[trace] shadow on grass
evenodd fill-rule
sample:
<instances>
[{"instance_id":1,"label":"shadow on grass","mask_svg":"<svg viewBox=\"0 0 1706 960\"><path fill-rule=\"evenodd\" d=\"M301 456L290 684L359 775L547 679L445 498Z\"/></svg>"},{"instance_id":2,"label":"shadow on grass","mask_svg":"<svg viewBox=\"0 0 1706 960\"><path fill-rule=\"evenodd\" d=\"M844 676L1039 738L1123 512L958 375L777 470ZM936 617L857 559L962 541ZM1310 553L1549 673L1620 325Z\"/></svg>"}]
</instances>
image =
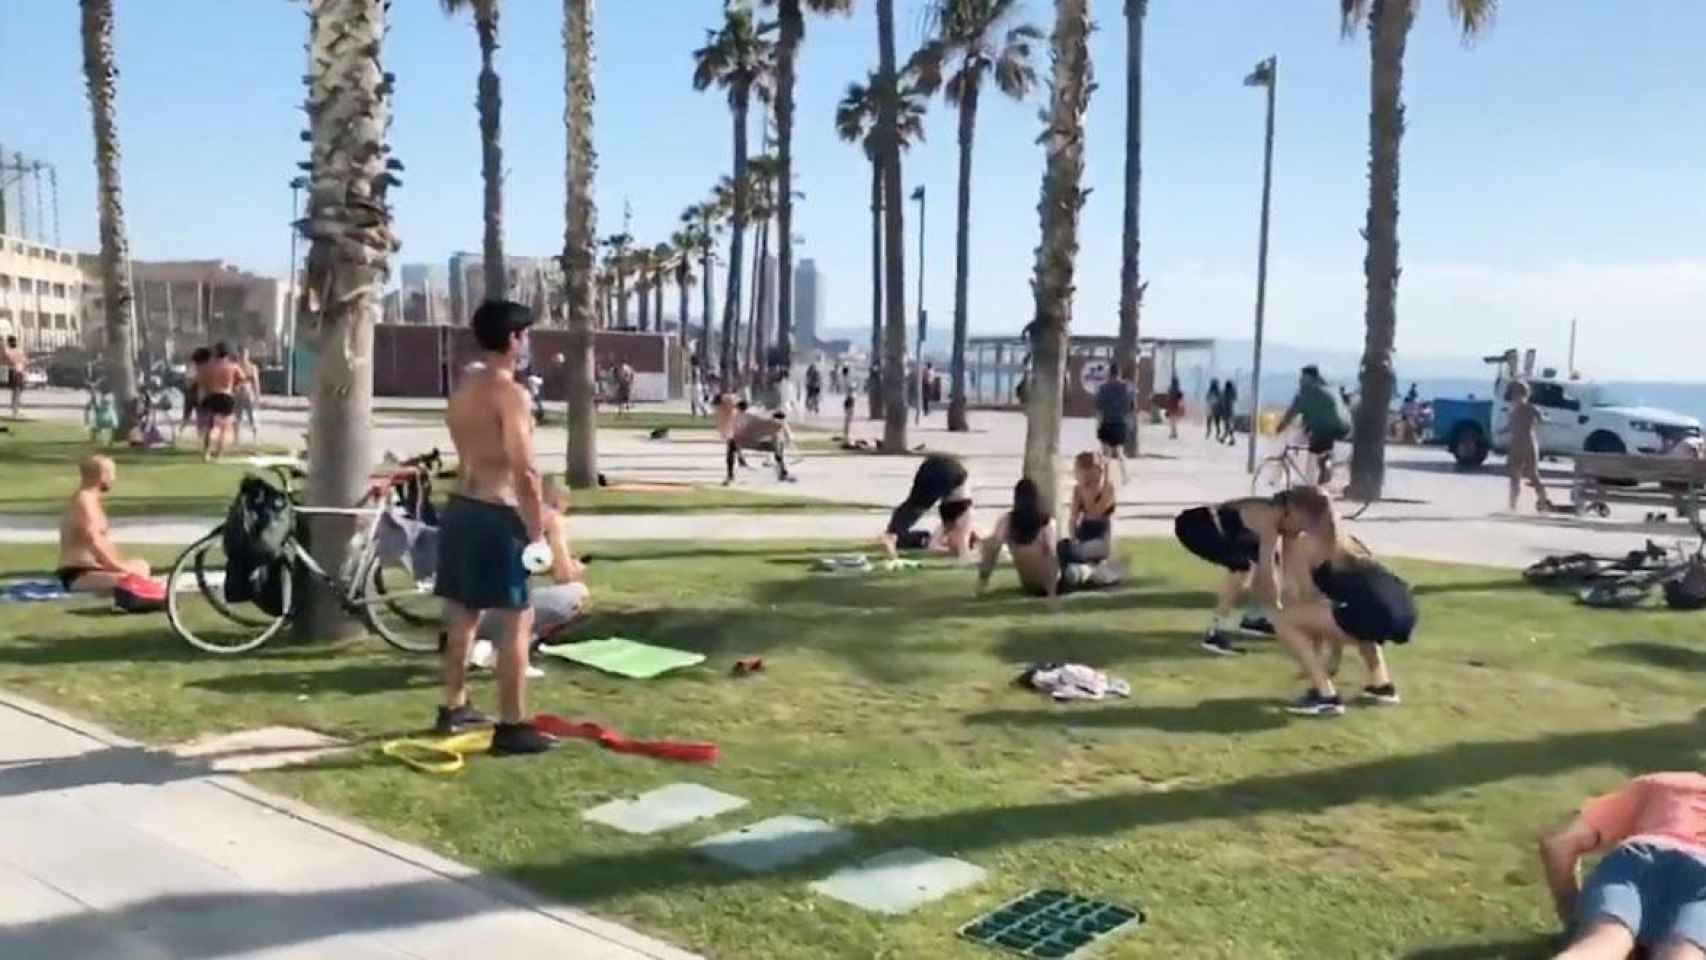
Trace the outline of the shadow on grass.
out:
<instances>
[{"instance_id":1,"label":"shadow on grass","mask_svg":"<svg viewBox=\"0 0 1706 960\"><path fill-rule=\"evenodd\" d=\"M1592 655L1597 657L1670 669L1698 672L1706 672L1706 653L1689 648L1649 642L1628 642L1596 648Z\"/></svg>"},{"instance_id":2,"label":"shadow on grass","mask_svg":"<svg viewBox=\"0 0 1706 960\"><path fill-rule=\"evenodd\" d=\"M1531 937L1495 943L1461 945L1427 948L1404 954L1404 960L1542 960L1553 956L1566 945L1562 937L1538 935Z\"/></svg>"},{"instance_id":3,"label":"shadow on grass","mask_svg":"<svg viewBox=\"0 0 1706 960\"><path fill-rule=\"evenodd\" d=\"M1021 627L1007 632L996 647L996 656L1005 663L1024 665L1042 662L1064 662L1079 663L1100 669L1122 662L1183 658L1200 659L1203 655L1196 649L1201 634L1179 631L1138 631L1113 627L1106 628L1058 627Z\"/></svg>"},{"instance_id":4,"label":"shadow on grass","mask_svg":"<svg viewBox=\"0 0 1706 960\"><path fill-rule=\"evenodd\" d=\"M948 812L848 823L860 840L841 855L848 863L881 851L904 847L953 850L974 862L980 852L1062 837L1099 837L1145 827L1205 821L1239 820L1263 814L1316 814L1354 803L1401 803L1472 787L1515 779L1550 776L1584 767L1613 765L1631 773L1690 766L1698 756L1706 714L1685 721L1631 729L1563 734L1527 740L1467 742L1423 753L1167 791L1121 792L1090 797L1015 804L992 803ZM601 854L516 864L509 874L570 902L594 902L686 886L703 887L749 882L741 871L716 868L686 850L672 847L631 854ZM771 881L815 879L834 867L820 858L772 872Z\"/></svg>"},{"instance_id":5,"label":"shadow on grass","mask_svg":"<svg viewBox=\"0 0 1706 960\"><path fill-rule=\"evenodd\" d=\"M186 687L233 695L266 694L339 693L350 695L386 694L435 685L438 681L436 670L424 661L417 661L413 664L353 664L322 670L294 670L250 673L211 677L187 682Z\"/></svg>"},{"instance_id":6,"label":"shadow on grass","mask_svg":"<svg viewBox=\"0 0 1706 960\"><path fill-rule=\"evenodd\" d=\"M162 618L146 617L150 624L127 632L88 636L53 636L38 634L24 634L9 642L0 645L0 664L35 666L113 662L215 662L214 655L194 649L171 635ZM335 648L317 646L271 648L244 655L255 660L292 660L323 659Z\"/></svg>"},{"instance_id":7,"label":"shadow on grass","mask_svg":"<svg viewBox=\"0 0 1706 960\"><path fill-rule=\"evenodd\" d=\"M1170 707L1118 706L1066 704L1055 709L991 711L964 717L965 724L1019 727L1056 727L1062 730L1112 730L1126 728L1141 728L1170 733L1246 733L1278 728L1287 723L1272 701L1249 698L1205 700L1195 705Z\"/></svg>"}]
</instances>

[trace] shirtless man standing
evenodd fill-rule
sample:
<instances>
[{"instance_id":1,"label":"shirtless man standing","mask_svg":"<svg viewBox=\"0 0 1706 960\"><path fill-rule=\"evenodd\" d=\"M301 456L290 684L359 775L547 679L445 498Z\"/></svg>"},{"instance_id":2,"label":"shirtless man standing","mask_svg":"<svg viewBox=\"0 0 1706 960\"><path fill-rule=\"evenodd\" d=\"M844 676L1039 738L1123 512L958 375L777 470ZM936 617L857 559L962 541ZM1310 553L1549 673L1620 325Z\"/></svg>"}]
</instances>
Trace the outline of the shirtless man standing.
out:
<instances>
[{"instance_id":1,"label":"shirtless man standing","mask_svg":"<svg viewBox=\"0 0 1706 960\"><path fill-rule=\"evenodd\" d=\"M496 619L499 713L490 750L495 755L531 754L549 750L555 743L523 720L527 647L534 623L522 550L545 535L545 517L540 476L533 464L530 398L515 380L516 367L524 365L532 313L526 306L508 301L486 301L471 318L474 335L483 352L483 366L464 374L448 404L447 421L460 464L458 484L441 516L440 561L434 592L445 601L447 637L442 661L443 703L437 712L436 732L451 733L487 722L468 702L466 686L467 652L484 616Z\"/></svg>"},{"instance_id":2,"label":"shirtless man standing","mask_svg":"<svg viewBox=\"0 0 1706 960\"><path fill-rule=\"evenodd\" d=\"M149 566L144 560L122 558L111 539L103 498L116 480L116 467L111 459L99 455L87 457L79 466L79 486L71 498L59 527L59 564L56 574L65 590L79 592L107 592L127 576L150 576Z\"/></svg>"},{"instance_id":3,"label":"shirtless man standing","mask_svg":"<svg viewBox=\"0 0 1706 960\"><path fill-rule=\"evenodd\" d=\"M243 366L231 353L227 344L222 341L214 345L211 359L201 365L197 373L198 389L202 409L211 426L204 436L204 459L217 460L223 455L227 441L235 439L235 415L238 409L236 392L247 384L248 376Z\"/></svg>"},{"instance_id":4,"label":"shirtless man standing","mask_svg":"<svg viewBox=\"0 0 1706 960\"><path fill-rule=\"evenodd\" d=\"M10 397L10 410L13 420L20 416L21 401L26 383L27 359L25 352L21 349L15 336L7 336L3 355Z\"/></svg>"}]
</instances>

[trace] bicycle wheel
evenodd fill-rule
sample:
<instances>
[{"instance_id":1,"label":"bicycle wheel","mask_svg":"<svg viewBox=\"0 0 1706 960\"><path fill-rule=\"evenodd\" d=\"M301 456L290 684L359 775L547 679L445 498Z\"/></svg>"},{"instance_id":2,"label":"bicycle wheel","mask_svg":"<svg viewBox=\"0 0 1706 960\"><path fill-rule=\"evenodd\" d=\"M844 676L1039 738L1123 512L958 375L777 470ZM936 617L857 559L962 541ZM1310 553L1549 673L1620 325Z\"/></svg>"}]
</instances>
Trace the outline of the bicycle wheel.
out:
<instances>
[{"instance_id":1,"label":"bicycle wheel","mask_svg":"<svg viewBox=\"0 0 1706 960\"><path fill-rule=\"evenodd\" d=\"M358 602L367 625L387 643L401 651L413 653L437 653L442 621L442 601L433 595L431 578L417 579L409 567L400 563L383 563L375 558L361 577L362 587Z\"/></svg>"},{"instance_id":2,"label":"bicycle wheel","mask_svg":"<svg viewBox=\"0 0 1706 960\"><path fill-rule=\"evenodd\" d=\"M1288 488L1291 484L1292 471L1284 456L1275 456L1259 462L1255 473L1252 478L1251 491L1253 495L1268 495Z\"/></svg>"},{"instance_id":3,"label":"bicycle wheel","mask_svg":"<svg viewBox=\"0 0 1706 960\"><path fill-rule=\"evenodd\" d=\"M167 617L174 634L198 649L217 654L235 654L255 649L276 635L289 618L284 615L272 615L250 603L232 604L224 598L224 582L227 564L223 549L222 529L216 529L184 551L174 565L167 581ZM291 609L291 585L287 577L283 585L283 610Z\"/></svg>"}]
</instances>

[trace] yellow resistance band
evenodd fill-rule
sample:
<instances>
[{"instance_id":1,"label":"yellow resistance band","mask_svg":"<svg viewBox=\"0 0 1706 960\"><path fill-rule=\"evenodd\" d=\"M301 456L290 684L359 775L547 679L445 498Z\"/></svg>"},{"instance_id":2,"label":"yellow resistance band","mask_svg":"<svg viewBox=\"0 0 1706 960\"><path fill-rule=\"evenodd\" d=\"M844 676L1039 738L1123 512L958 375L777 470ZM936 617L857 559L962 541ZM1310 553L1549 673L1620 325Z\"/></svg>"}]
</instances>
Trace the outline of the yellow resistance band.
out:
<instances>
[{"instance_id":1,"label":"yellow resistance band","mask_svg":"<svg viewBox=\"0 0 1706 960\"><path fill-rule=\"evenodd\" d=\"M486 752L491 744L492 730L486 729L435 740L417 739L403 739L388 741L381 748L383 754L423 772L446 774L457 772L464 767L466 755Z\"/></svg>"}]
</instances>

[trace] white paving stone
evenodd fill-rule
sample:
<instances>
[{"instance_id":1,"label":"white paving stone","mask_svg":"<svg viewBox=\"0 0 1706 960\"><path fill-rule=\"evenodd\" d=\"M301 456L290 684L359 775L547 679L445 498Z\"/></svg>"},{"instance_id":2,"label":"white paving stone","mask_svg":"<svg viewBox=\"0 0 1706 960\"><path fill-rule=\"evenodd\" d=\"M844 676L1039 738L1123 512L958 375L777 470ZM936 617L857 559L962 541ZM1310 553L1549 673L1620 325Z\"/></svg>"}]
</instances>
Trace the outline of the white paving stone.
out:
<instances>
[{"instance_id":1,"label":"white paving stone","mask_svg":"<svg viewBox=\"0 0 1706 960\"><path fill-rule=\"evenodd\" d=\"M851 832L821 820L792 815L782 815L708 838L695 844L695 848L709 858L754 873L767 872L807 860L851 843L855 837Z\"/></svg>"},{"instance_id":2,"label":"white paving stone","mask_svg":"<svg viewBox=\"0 0 1706 960\"><path fill-rule=\"evenodd\" d=\"M169 753L181 759L198 761L214 772L252 772L302 764L341 753L350 748L343 741L312 731L289 727L274 726L231 733L206 736L167 748Z\"/></svg>"},{"instance_id":3,"label":"white paving stone","mask_svg":"<svg viewBox=\"0 0 1706 960\"><path fill-rule=\"evenodd\" d=\"M938 856L917 848L905 848L877 856L860 864L839 870L827 878L809 885L813 891L873 912L895 915L907 913L920 906L980 882L987 874L983 868L961 860Z\"/></svg>"},{"instance_id":4,"label":"white paving stone","mask_svg":"<svg viewBox=\"0 0 1706 960\"><path fill-rule=\"evenodd\" d=\"M696 784L681 782L653 790L636 798L612 801L583 812L582 818L634 834L653 834L726 813L748 805L746 799Z\"/></svg>"}]
</instances>

